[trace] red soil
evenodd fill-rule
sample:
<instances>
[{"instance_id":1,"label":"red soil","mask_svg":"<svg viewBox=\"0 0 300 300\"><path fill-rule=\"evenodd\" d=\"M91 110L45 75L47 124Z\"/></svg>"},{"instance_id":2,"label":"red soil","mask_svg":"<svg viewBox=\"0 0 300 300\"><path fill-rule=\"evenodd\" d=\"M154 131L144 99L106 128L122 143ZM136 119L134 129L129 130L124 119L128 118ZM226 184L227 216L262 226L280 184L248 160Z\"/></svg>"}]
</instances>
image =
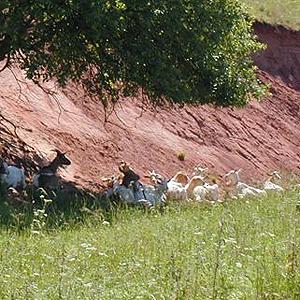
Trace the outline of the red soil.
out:
<instances>
[{"instance_id":1,"label":"red soil","mask_svg":"<svg viewBox=\"0 0 300 300\"><path fill-rule=\"evenodd\" d=\"M271 83L271 95L259 103L254 101L245 108L240 109L186 106L182 108L165 108L154 111L137 105L139 99L123 99L116 108L116 112L111 115L108 122L104 124L104 113L100 104L95 103L74 87L69 87L65 90L56 89L55 97L50 97L31 82L26 80L20 71L15 70L13 74L9 69L0 73L0 110L3 116L16 124L19 137L25 142L21 148L16 138L11 142L9 156L13 158L25 156L28 167L30 158L39 163L39 158L51 159L55 154L50 150L56 147L63 151L68 151L73 164L61 172L64 178L86 188L98 189L101 177L117 172L117 164L122 159L128 161L137 172L142 175L153 169L166 176L171 176L179 170L190 172L197 163L208 167L220 175L233 168L243 168L242 177L253 182L266 177L266 172L277 169L300 174L300 131L299 127L300 105L300 32L290 31L282 27L273 27L269 25L257 23L254 30L261 40L268 43L268 49L254 59L260 69L259 76L263 81ZM9 141L9 134L1 128L0 141ZM176 155L180 151L185 152L185 161L180 161ZM25 144L32 146L24 153ZM15 75L23 82L16 83ZM35 152L40 155L34 157Z\"/></svg>"}]
</instances>

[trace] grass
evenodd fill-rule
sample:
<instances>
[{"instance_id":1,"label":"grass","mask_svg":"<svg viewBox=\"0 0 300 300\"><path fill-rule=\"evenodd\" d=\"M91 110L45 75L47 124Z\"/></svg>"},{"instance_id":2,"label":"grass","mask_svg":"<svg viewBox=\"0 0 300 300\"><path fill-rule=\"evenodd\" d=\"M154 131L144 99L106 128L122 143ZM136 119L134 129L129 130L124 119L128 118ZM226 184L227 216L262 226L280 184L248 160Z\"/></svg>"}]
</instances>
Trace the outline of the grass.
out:
<instances>
[{"instance_id":1,"label":"grass","mask_svg":"<svg viewBox=\"0 0 300 300\"><path fill-rule=\"evenodd\" d=\"M300 30L300 0L284 0L286 1L278 0L263 0L265 1L257 0L241 0L242 3L246 4L249 8L251 13L258 19L273 24L279 24L287 26L295 29Z\"/></svg>"},{"instance_id":2,"label":"grass","mask_svg":"<svg viewBox=\"0 0 300 300\"><path fill-rule=\"evenodd\" d=\"M229 299L300 299L300 213L295 209L299 191L290 191L282 195L270 195L266 198L251 200L238 200L219 205L172 204L162 209L146 211L134 208L105 210L99 208L91 211L87 208L71 212L67 218L59 213L46 215L44 226L29 226L33 224L32 218L40 218L38 214L31 216L2 202L0 211L2 226L0 233L0 299ZM60 223L56 224L53 220L59 216ZM13 215L14 219L3 218L7 215Z\"/></svg>"}]
</instances>

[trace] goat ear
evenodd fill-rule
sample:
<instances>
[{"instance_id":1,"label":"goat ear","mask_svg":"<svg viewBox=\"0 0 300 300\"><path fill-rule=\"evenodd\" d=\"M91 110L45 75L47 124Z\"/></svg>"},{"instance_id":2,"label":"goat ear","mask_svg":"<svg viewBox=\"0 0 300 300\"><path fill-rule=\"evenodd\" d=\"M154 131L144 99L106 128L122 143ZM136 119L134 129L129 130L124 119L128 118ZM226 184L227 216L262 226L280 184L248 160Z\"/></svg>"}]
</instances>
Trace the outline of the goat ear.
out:
<instances>
[{"instance_id":1,"label":"goat ear","mask_svg":"<svg viewBox=\"0 0 300 300\"><path fill-rule=\"evenodd\" d=\"M62 154L63 154L60 150L56 149L53 149L50 151L55 152L56 152L57 155Z\"/></svg>"},{"instance_id":2,"label":"goat ear","mask_svg":"<svg viewBox=\"0 0 300 300\"><path fill-rule=\"evenodd\" d=\"M236 173L241 173L239 172L243 169L239 168L241 169L236 170Z\"/></svg>"}]
</instances>

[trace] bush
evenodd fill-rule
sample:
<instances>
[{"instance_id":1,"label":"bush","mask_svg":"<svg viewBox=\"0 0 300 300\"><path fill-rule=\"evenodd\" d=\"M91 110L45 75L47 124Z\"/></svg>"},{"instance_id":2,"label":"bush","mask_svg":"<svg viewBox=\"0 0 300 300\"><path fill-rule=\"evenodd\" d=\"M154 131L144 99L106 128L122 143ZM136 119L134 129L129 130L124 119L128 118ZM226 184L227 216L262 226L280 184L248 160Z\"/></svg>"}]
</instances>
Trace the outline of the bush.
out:
<instances>
[{"instance_id":1,"label":"bush","mask_svg":"<svg viewBox=\"0 0 300 300\"><path fill-rule=\"evenodd\" d=\"M189 0L183 1L159 0L116 0L112 1L94 0L62 0L26 1L2 0L0 6L0 58L8 57L9 62L17 61L26 72L27 76L37 82L54 78L63 86L71 79L81 83L90 95L98 97L105 105L108 100L116 101L120 95L136 95L141 87L155 104L166 100L175 103L213 103L223 106L234 105L243 106L252 95L259 96L264 91L256 78L251 55L263 47L252 36L252 20L236 0Z\"/></svg>"}]
</instances>

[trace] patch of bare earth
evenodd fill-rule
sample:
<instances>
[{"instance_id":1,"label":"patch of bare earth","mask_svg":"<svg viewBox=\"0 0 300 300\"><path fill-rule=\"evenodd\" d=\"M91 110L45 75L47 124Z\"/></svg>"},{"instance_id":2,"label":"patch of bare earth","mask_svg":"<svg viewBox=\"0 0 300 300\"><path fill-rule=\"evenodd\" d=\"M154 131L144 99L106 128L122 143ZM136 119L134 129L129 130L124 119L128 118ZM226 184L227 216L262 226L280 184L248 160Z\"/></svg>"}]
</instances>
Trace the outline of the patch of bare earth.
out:
<instances>
[{"instance_id":1,"label":"patch of bare earth","mask_svg":"<svg viewBox=\"0 0 300 300\"><path fill-rule=\"evenodd\" d=\"M197 163L210 168L219 175L232 168L243 168L244 179L253 181L264 178L267 171L278 169L300 174L300 32L290 31L282 27L273 27L266 24L256 23L255 30L260 39L268 44L268 49L255 58L256 63L260 69L259 76L262 81L271 83L271 95L259 103L254 101L242 109L186 106L179 108L141 109L140 99L123 99L109 118L109 122L104 123L104 113L101 105L94 102L83 94L81 90L71 86L64 90L56 89L51 83L47 87L55 91L55 95L49 96L32 82L25 80L23 74L18 69L3 71L0 75L0 110L2 115L16 125L18 138L12 136L13 126L6 121L1 122L1 142L11 160L31 158L33 163L25 165L32 171L39 164L53 158L56 154L50 151L55 148L68 152L73 163L60 173L66 179L86 188L98 190L100 178L117 172L117 164L122 159L132 163L133 168L142 175L148 171L154 169L166 176L171 176L179 170L191 171ZM176 155L180 151L185 152L185 161L179 161ZM15 142L11 145L13 138Z\"/></svg>"}]
</instances>

